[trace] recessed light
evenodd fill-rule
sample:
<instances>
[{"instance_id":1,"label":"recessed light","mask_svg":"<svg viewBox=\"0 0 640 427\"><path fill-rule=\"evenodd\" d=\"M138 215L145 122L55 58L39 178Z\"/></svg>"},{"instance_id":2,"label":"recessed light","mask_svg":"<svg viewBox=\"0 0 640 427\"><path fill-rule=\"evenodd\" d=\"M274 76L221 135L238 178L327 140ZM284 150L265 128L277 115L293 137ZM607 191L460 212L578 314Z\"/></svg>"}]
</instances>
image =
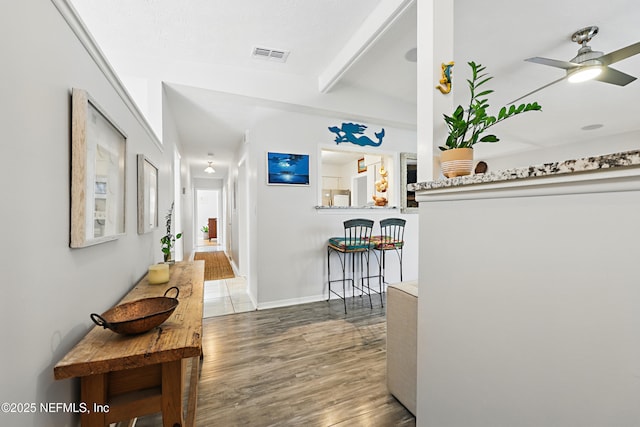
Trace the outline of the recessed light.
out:
<instances>
[{"instance_id":1,"label":"recessed light","mask_svg":"<svg viewBox=\"0 0 640 427\"><path fill-rule=\"evenodd\" d=\"M587 125L582 127L581 129L585 131L595 130L603 127L605 125L601 124L590 124L592 125Z\"/></svg>"}]
</instances>

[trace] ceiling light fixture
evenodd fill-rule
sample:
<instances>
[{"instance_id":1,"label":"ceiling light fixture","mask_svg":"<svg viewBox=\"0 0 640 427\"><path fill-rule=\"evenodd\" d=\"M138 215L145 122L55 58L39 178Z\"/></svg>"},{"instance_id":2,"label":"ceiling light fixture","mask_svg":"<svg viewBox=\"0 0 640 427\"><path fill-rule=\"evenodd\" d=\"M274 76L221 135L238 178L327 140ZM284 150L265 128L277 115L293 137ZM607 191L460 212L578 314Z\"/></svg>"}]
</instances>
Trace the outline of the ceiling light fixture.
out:
<instances>
[{"instance_id":1,"label":"ceiling light fixture","mask_svg":"<svg viewBox=\"0 0 640 427\"><path fill-rule=\"evenodd\" d=\"M590 65L592 66L581 67L574 71L569 73L568 81L572 83L577 83L582 82L593 79L600 75L602 71L602 65Z\"/></svg>"},{"instance_id":2,"label":"ceiling light fixture","mask_svg":"<svg viewBox=\"0 0 640 427\"><path fill-rule=\"evenodd\" d=\"M209 160L208 165L203 171L210 174L215 173L215 169L212 166L212 162L210 161Z\"/></svg>"}]
</instances>

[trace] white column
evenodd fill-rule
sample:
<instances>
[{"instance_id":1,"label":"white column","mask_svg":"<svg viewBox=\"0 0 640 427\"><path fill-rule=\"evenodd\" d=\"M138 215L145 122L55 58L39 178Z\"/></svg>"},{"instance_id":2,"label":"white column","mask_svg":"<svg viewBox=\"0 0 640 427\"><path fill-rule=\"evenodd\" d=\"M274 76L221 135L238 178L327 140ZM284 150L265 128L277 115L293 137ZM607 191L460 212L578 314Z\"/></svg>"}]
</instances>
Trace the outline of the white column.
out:
<instances>
[{"instance_id":1,"label":"white column","mask_svg":"<svg viewBox=\"0 0 640 427\"><path fill-rule=\"evenodd\" d=\"M435 87L440 83L441 64L454 60L453 50L453 0L419 0L417 6L417 30L418 66L417 97L417 126L418 182L435 180L440 174L438 145L443 145L446 138L446 129L442 116L443 112L451 111L453 104L453 90L448 94L443 94ZM427 368L422 361L429 350L425 340L420 334L418 338L417 395L417 425L422 426L428 420L420 414L428 410L428 403L421 397L427 395ZM429 230L428 223L433 221L425 212L425 208L420 207L420 238L419 251L420 255L419 288L424 293L425 285L430 281L429 260L425 259L431 237L424 230ZM424 313L418 313L418 334L423 328ZM454 87L457 82L454 78Z\"/></svg>"},{"instance_id":2,"label":"white column","mask_svg":"<svg viewBox=\"0 0 640 427\"><path fill-rule=\"evenodd\" d=\"M436 89L441 75L441 64L454 60L454 42L453 38L454 30L454 0L420 0L417 5L418 27L417 25L418 69L417 94L418 182L434 180L440 175L439 166L439 151L437 147L444 144L447 135L446 127L442 118L442 113L452 111L453 105L453 95L456 85L461 84L454 77L452 91L448 94L443 94Z\"/></svg>"}]
</instances>

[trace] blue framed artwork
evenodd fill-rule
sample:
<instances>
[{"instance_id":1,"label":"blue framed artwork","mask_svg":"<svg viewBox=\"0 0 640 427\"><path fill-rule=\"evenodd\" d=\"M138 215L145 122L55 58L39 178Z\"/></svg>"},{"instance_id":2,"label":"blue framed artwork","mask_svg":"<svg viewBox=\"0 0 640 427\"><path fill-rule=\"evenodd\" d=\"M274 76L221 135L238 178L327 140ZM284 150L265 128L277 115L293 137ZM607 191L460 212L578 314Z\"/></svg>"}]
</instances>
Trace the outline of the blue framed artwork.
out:
<instances>
[{"instance_id":1,"label":"blue framed artwork","mask_svg":"<svg viewBox=\"0 0 640 427\"><path fill-rule=\"evenodd\" d=\"M287 153L267 152L267 183L270 185L309 185L309 155L305 154L295 154Z\"/></svg>"}]
</instances>

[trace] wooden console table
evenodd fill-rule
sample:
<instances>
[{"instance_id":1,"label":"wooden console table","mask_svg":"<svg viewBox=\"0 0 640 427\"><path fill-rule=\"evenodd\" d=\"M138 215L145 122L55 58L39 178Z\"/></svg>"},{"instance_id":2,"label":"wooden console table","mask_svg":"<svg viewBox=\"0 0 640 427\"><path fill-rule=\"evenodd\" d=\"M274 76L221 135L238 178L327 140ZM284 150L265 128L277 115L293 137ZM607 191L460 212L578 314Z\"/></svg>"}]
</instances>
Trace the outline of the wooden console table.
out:
<instances>
[{"instance_id":1,"label":"wooden console table","mask_svg":"<svg viewBox=\"0 0 640 427\"><path fill-rule=\"evenodd\" d=\"M176 285L179 289L179 304L169 319L159 326L144 334L132 336L119 335L109 330L96 326L54 367L55 380L78 377L82 380L80 402L86 404L87 411L81 414L82 427L103 427L115 422L126 421L145 415L162 411L163 427L194 426L197 395L197 384L200 358L202 351L202 331L204 272L204 261L178 262L170 267L170 283L159 285L149 285L146 276L122 299L121 303L142 298L162 296L168 288ZM191 367L186 422L183 407L183 393L185 389L186 364L191 358Z\"/></svg>"}]
</instances>

